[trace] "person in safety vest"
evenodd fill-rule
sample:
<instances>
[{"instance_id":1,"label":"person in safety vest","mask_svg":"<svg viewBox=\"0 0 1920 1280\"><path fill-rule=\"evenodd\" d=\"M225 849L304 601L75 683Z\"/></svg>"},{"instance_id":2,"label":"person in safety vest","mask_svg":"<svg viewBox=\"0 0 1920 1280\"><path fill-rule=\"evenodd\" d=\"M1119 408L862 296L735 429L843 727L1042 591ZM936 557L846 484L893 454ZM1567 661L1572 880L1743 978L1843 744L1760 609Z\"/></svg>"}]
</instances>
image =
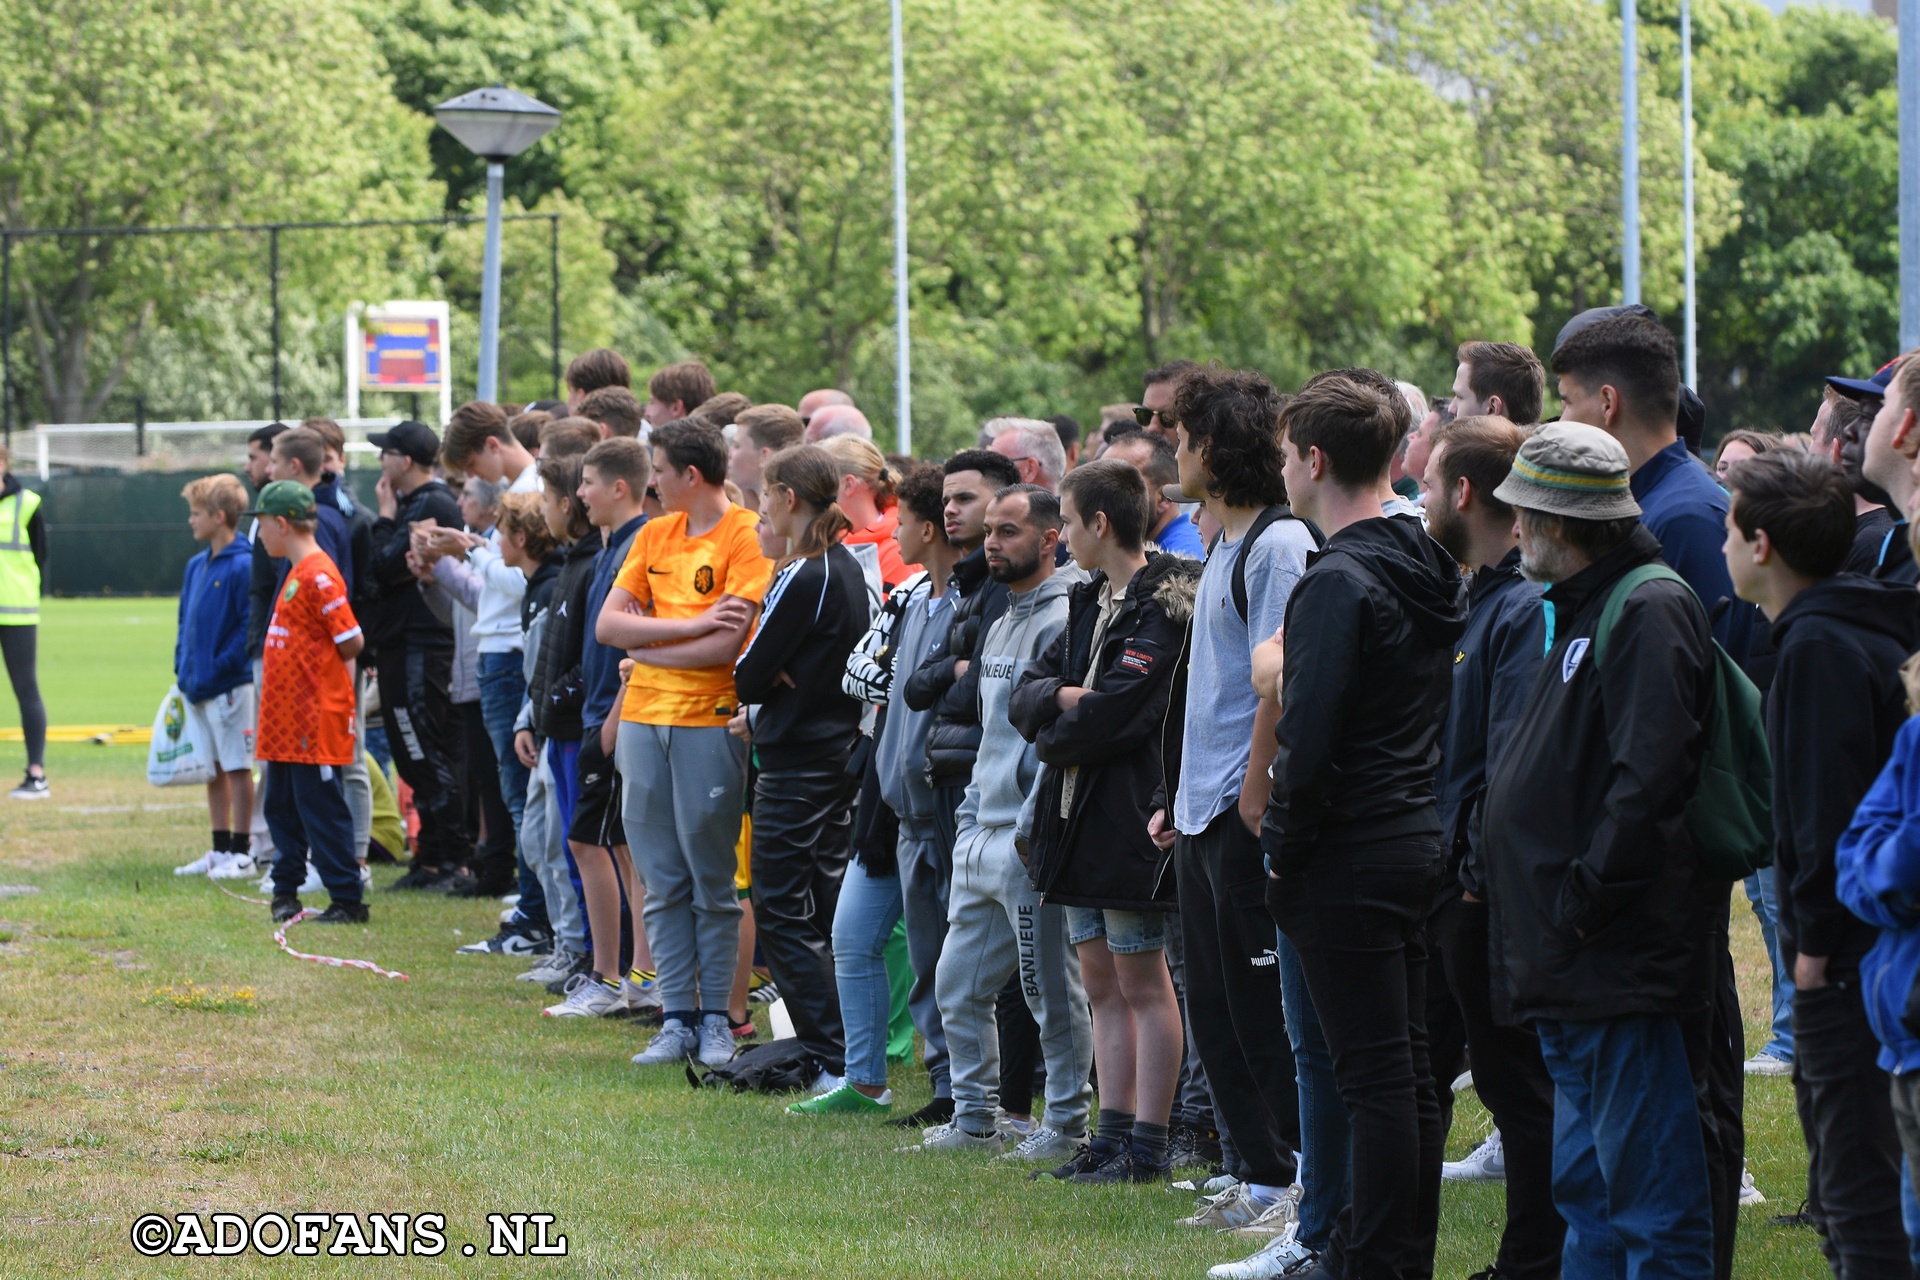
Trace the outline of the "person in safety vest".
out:
<instances>
[{"instance_id":1,"label":"person in safety vest","mask_svg":"<svg viewBox=\"0 0 1920 1280\"><path fill-rule=\"evenodd\" d=\"M43 572L48 553L40 494L24 487L10 469L10 453L0 445L0 652L18 704L28 760L25 778L9 795L14 800L41 800L51 796L44 767L47 716L37 683L37 632Z\"/></svg>"}]
</instances>

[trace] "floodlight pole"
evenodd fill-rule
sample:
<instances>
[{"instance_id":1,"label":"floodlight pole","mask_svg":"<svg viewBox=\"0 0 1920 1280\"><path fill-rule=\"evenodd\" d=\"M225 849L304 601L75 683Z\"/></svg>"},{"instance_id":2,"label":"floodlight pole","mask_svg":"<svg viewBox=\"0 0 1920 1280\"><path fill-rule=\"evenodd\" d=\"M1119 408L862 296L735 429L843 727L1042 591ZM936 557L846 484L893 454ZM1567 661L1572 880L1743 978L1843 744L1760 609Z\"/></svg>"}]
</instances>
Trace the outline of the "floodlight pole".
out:
<instances>
[{"instance_id":1,"label":"floodlight pole","mask_svg":"<svg viewBox=\"0 0 1920 1280\"><path fill-rule=\"evenodd\" d=\"M478 371L476 399L489 404L496 400L500 290L501 222L504 175L504 162L490 157L487 161L487 208L485 229Z\"/></svg>"},{"instance_id":2,"label":"floodlight pole","mask_svg":"<svg viewBox=\"0 0 1920 1280\"><path fill-rule=\"evenodd\" d=\"M1698 386L1694 149L1694 118L1692 96L1692 77L1690 0L1680 0L1681 90L1683 117L1683 172L1684 370L1683 383L1690 388Z\"/></svg>"},{"instance_id":3,"label":"floodlight pole","mask_svg":"<svg viewBox=\"0 0 1920 1280\"><path fill-rule=\"evenodd\" d=\"M912 456L909 311L909 267L907 233L907 178L902 15L901 0L891 0L891 20L894 201L894 240L897 368L896 377L897 450L901 455Z\"/></svg>"},{"instance_id":4,"label":"floodlight pole","mask_svg":"<svg viewBox=\"0 0 1920 1280\"><path fill-rule=\"evenodd\" d=\"M1636 0L1621 0L1622 46L1621 78L1622 94L1622 295L1624 304L1640 302L1639 152L1637 130L1637 28Z\"/></svg>"},{"instance_id":5,"label":"floodlight pole","mask_svg":"<svg viewBox=\"0 0 1920 1280\"><path fill-rule=\"evenodd\" d=\"M1898 223L1900 296L1899 341L1903 351L1920 344L1920 0L1898 0L1898 61L1897 65L1899 150Z\"/></svg>"}]
</instances>

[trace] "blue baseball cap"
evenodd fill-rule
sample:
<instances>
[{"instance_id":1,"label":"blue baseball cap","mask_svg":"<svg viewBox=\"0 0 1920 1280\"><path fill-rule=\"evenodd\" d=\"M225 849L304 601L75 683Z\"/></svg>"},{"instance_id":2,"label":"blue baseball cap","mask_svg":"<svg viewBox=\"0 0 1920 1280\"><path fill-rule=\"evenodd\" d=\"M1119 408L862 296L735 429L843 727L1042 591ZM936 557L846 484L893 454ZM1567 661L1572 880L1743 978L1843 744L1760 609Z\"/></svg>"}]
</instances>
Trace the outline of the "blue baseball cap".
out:
<instances>
[{"instance_id":1,"label":"blue baseball cap","mask_svg":"<svg viewBox=\"0 0 1920 1280\"><path fill-rule=\"evenodd\" d=\"M1871 398L1884 398L1887 386L1891 383L1898 357L1885 363L1870 379L1860 379L1832 376L1826 378L1827 384L1842 394L1854 399Z\"/></svg>"}]
</instances>

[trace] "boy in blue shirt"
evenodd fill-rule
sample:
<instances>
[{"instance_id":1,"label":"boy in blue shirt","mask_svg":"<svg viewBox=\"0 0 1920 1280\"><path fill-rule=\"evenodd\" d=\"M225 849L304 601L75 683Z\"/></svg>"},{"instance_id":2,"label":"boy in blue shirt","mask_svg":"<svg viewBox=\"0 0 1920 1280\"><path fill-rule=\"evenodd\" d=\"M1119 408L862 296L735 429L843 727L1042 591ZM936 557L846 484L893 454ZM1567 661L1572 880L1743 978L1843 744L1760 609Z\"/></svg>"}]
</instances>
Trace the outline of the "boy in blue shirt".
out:
<instances>
[{"instance_id":1,"label":"boy in blue shirt","mask_svg":"<svg viewBox=\"0 0 1920 1280\"><path fill-rule=\"evenodd\" d=\"M236 476L222 474L194 480L181 492L189 506L189 525L196 540L208 545L186 565L181 593L174 670L180 692L206 726L218 772L206 785L213 840L207 853L174 871L178 875L206 874L214 878L239 878L255 873L249 837L254 797L252 775L257 694L247 650L252 546L236 527L249 502L245 487Z\"/></svg>"}]
</instances>

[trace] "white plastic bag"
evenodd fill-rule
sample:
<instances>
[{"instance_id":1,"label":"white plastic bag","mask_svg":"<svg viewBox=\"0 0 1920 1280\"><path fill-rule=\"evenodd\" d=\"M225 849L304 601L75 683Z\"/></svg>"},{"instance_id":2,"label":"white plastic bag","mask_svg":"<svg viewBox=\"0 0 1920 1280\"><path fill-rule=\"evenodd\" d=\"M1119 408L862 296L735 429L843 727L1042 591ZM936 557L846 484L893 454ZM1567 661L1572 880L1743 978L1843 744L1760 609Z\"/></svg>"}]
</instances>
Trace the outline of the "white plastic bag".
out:
<instances>
[{"instance_id":1,"label":"white plastic bag","mask_svg":"<svg viewBox=\"0 0 1920 1280\"><path fill-rule=\"evenodd\" d=\"M171 687L160 705L153 726L147 773L150 784L158 787L204 785L217 775L210 729L205 719L184 697L176 685Z\"/></svg>"}]
</instances>

